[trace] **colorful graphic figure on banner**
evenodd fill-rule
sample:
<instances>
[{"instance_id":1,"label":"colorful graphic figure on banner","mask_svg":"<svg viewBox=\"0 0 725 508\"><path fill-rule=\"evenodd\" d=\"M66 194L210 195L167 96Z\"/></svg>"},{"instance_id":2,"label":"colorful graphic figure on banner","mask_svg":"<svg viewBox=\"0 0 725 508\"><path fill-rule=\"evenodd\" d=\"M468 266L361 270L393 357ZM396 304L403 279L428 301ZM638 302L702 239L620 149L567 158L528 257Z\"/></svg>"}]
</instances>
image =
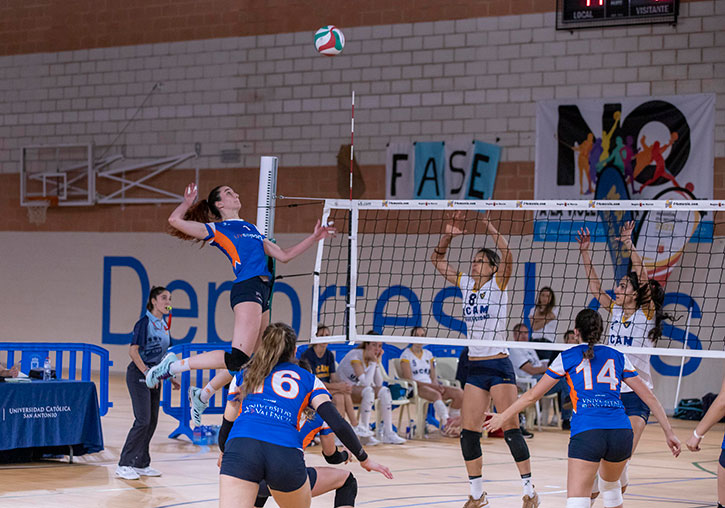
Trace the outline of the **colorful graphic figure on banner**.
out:
<instances>
[{"instance_id":1,"label":"colorful graphic figure on banner","mask_svg":"<svg viewBox=\"0 0 725 508\"><path fill-rule=\"evenodd\" d=\"M651 146L647 146L645 136L642 136L640 142L642 146L649 154L650 160L648 163L655 162L655 170L654 175L641 186L639 190L634 192L641 193L644 188L654 183L661 177L665 178L672 182L675 187L680 187L675 178L665 170L665 161L662 154L678 139L678 134L674 132L671 134L669 143L661 147L659 141L655 141ZM692 191L691 184L688 184L688 190ZM638 174L635 168L635 179Z\"/></svg>"}]
</instances>

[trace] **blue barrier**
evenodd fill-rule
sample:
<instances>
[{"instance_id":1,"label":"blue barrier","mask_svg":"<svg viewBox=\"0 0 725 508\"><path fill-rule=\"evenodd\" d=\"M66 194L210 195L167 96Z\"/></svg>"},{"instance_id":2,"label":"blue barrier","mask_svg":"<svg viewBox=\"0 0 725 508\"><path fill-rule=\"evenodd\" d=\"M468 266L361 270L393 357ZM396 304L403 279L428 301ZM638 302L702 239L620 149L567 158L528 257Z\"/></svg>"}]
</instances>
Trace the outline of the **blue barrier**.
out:
<instances>
[{"instance_id":1,"label":"blue barrier","mask_svg":"<svg viewBox=\"0 0 725 508\"><path fill-rule=\"evenodd\" d=\"M191 385L192 372L186 371L181 374L180 385L180 400L178 406L173 404L172 387L169 381L163 382L161 398L161 407L164 412L178 421L178 426L169 434L169 438L175 438L181 435L185 435L193 442L194 438L191 426L190 403L188 396L188 391ZM172 346L169 351L174 353L180 358L188 358L193 353L200 353L224 349L218 344L195 344L191 343ZM220 398L216 393L209 401L209 406L203 414L223 414L226 403L228 390L225 385ZM217 371L213 370L194 370L193 374L195 378L194 386L203 387L215 376Z\"/></svg>"},{"instance_id":2,"label":"blue barrier","mask_svg":"<svg viewBox=\"0 0 725 508\"><path fill-rule=\"evenodd\" d=\"M16 363L15 355L17 351L21 353L21 371L28 374L33 358L38 358L38 368L42 368L46 357L50 358L52 367L55 371L58 379L76 380L78 367L77 354L81 352L80 381L91 381L92 355L99 355L99 407L101 416L105 416L113 403L109 401L109 367L114 364L109 358L109 352L105 349L94 344L74 343L18 342L0 342L0 352L7 352L5 363L9 367ZM65 363L64 358L64 353L68 353L67 376L64 376ZM51 354L55 352L55 359Z\"/></svg>"}]
</instances>

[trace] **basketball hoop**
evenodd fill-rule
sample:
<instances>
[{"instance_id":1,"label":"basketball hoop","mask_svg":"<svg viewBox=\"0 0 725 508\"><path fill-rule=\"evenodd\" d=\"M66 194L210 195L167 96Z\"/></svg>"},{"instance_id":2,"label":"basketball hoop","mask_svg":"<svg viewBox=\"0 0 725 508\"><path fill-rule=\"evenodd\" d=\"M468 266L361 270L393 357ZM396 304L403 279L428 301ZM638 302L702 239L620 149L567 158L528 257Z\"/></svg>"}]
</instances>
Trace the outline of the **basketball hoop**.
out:
<instances>
[{"instance_id":1,"label":"basketball hoop","mask_svg":"<svg viewBox=\"0 0 725 508\"><path fill-rule=\"evenodd\" d=\"M28 220L31 224L37 225L44 224L46 221L47 209L51 206L58 206L58 196L39 196L37 197L28 197L26 206L27 210Z\"/></svg>"}]
</instances>

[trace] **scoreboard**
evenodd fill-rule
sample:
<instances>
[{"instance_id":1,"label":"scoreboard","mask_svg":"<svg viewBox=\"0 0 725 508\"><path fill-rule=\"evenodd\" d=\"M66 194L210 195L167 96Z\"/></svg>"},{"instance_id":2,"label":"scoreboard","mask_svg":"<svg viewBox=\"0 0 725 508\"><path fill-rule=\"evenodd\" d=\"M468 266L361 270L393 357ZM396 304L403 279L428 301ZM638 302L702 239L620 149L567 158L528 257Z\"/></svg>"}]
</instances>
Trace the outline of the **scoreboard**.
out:
<instances>
[{"instance_id":1,"label":"scoreboard","mask_svg":"<svg viewBox=\"0 0 725 508\"><path fill-rule=\"evenodd\" d=\"M660 23L676 23L679 9L679 0L557 0L557 29L564 30L609 26Z\"/></svg>"}]
</instances>

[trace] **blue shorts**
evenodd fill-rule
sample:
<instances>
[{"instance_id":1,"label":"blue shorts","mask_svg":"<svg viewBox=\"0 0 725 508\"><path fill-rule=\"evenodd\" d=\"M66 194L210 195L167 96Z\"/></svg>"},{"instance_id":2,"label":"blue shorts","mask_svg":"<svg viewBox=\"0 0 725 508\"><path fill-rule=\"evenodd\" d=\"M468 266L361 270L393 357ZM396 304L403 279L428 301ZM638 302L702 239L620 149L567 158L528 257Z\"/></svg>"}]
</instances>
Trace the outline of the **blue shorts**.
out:
<instances>
[{"instance_id":1,"label":"blue shorts","mask_svg":"<svg viewBox=\"0 0 725 508\"><path fill-rule=\"evenodd\" d=\"M233 309L238 303L247 302L257 302L262 308L262 312L266 312L269 308L271 288L271 282L259 276L242 281L234 283L230 293L230 304Z\"/></svg>"},{"instance_id":2,"label":"blue shorts","mask_svg":"<svg viewBox=\"0 0 725 508\"><path fill-rule=\"evenodd\" d=\"M286 447L246 437L239 437L228 440L225 446L220 473L224 475L230 476L255 483L265 480L270 489L282 492L292 492L302 487L307 479L307 472L305 464L303 451L296 448Z\"/></svg>"},{"instance_id":3,"label":"blue shorts","mask_svg":"<svg viewBox=\"0 0 725 508\"><path fill-rule=\"evenodd\" d=\"M597 463L603 460L610 462L620 462L631 458L633 443L633 431L630 429L594 429L592 430L584 431L571 436L568 448L568 457Z\"/></svg>"},{"instance_id":4,"label":"blue shorts","mask_svg":"<svg viewBox=\"0 0 725 508\"><path fill-rule=\"evenodd\" d=\"M721 453L719 457L719 463L721 467L725 468L725 449L721 450Z\"/></svg>"},{"instance_id":5,"label":"blue shorts","mask_svg":"<svg viewBox=\"0 0 725 508\"><path fill-rule=\"evenodd\" d=\"M259 484L259 488L257 496L259 498L264 498L272 496L265 481L264 480ZM309 479L310 489L314 488L317 478L317 472L314 468L308 467L307 470L307 475Z\"/></svg>"},{"instance_id":6,"label":"blue shorts","mask_svg":"<svg viewBox=\"0 0 725 508\"><path fill-rule=\"evenodd\" d=\"M637 416L642 417L646 423L650 415L650 409L639 397L635 392L627 392L625 393L621 393L620 397L625 408L625 412L627 416Z\"/></svg>"},{"instance_id":7,"label":"blue shorts","mask_svg":"<svg viewBox=\"0 0 725 508\"><path fill-rule=\"evenodd\" d=\"M500 384L516 384L516 378L514 369L510 359L508 357L486 360L469 361L468 374L466 380L466 384L471 384L488 392L491 387Z\"/></svg>"}]
</instances>

